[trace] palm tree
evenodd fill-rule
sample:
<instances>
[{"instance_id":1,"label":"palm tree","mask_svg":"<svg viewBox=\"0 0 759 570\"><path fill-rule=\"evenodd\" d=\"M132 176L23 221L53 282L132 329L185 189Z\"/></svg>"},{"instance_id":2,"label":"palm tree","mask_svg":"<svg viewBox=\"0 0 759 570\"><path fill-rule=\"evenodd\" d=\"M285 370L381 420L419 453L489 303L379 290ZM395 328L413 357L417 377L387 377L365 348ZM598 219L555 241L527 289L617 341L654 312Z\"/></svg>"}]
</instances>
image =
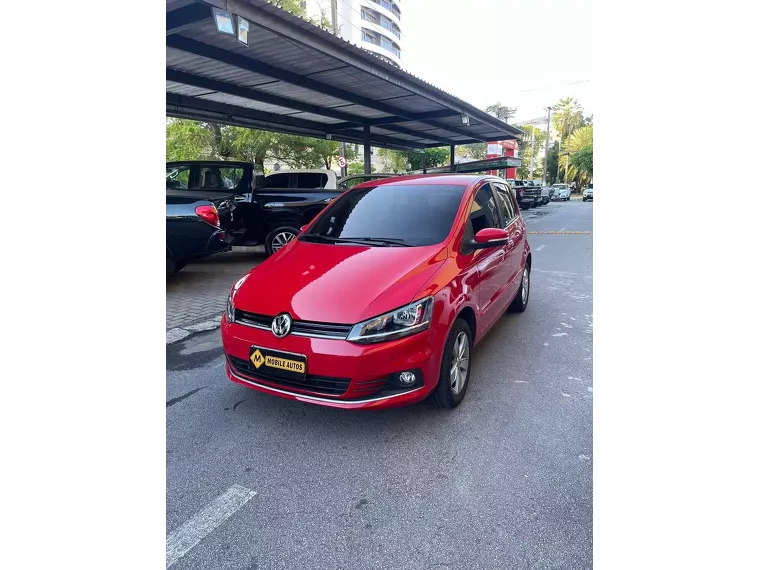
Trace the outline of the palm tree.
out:
<instances>
[{"instance_id":1,"label":"palm tree","mask_svg":"<svg viewBox=\"0 0 759 570\"><path fill-rule=\"evenodd\" d=\"M567 154L561 157L561 162L563 165L567 181L574 180L581 186L585 183L589 181L592 176L592 172L587 172L583 170L579 170L575 165L571 164L570 157L573 154L583 149L593 146L593 125L587 125L576 129L568 139L566 146Z\"/></svg>"},{"instance_id":2,"label":"palm tree","mask_svg":"<svg viewBox=\"0 0 759 570\"><path fill-rule=\"evenodd\" d=\"M582 107L578 101L571 97L562 99L554 106L553 125L559 135L562 142L562 149L564 146L564 141L576 130L584 124L582 112Z\"/></svg>"}]
</instances>

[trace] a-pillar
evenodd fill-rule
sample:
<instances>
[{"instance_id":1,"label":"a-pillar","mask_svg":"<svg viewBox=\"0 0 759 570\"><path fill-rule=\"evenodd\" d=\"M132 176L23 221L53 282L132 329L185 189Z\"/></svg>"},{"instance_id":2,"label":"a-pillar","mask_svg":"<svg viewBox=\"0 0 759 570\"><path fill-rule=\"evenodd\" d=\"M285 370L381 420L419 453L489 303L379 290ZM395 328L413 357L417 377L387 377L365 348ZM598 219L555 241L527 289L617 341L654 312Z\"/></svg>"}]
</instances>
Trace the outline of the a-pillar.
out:
<instances>
[{"instance_id":1,"label":"a-pillar","mask_svg":"<svg viewBox=\"0 0 759 570\"><path fill-rule=\"evenodd\" d=\"M364 167L364 174L371 174L371 142L370 125L364 125Z\"/></svg>"}]
</instances>

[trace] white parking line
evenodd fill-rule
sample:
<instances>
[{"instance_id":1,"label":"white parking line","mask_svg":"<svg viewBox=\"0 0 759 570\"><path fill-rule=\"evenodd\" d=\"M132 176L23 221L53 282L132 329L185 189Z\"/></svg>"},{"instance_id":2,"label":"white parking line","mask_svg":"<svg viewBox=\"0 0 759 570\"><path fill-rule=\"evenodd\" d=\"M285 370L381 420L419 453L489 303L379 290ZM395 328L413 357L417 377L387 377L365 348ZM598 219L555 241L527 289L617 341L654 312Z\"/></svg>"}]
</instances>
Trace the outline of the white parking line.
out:
<instances>
[{"instance_id":1,"label":"white parking line","mask_svg":"<svg viewBox=\"0 0 759 570\"><path fill-rule=\"evenodd\" d=\"M239 485L233 485L223 494L210 503L203 509L169 535L166 540L166 568L168 568L244 505L257 493Z\"/></svg>"},{"instance_id":2,"label":"white parking line","mask_svg":"<svg viewBox=\"0 0 759 570\"><path fill-rule=\"evenodd\" d=\"M539 246L534 250L536 251L540 251L542 250L547 246L544 244Z\"/></svg>"}]
</instances>

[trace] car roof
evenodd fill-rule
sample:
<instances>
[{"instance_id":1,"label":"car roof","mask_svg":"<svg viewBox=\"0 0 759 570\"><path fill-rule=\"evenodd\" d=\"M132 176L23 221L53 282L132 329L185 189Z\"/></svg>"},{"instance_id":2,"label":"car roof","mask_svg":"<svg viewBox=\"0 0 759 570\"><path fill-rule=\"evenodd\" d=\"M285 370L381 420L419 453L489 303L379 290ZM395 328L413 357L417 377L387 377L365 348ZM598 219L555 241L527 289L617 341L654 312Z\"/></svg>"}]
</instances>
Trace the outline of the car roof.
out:
<instances>
[{"instance_id":1,"label":"car roof","mask_svg":"<svg viewBox=\"0 0 759 570\"><path fill-rule=\"evenodd\" d=\"M497 177L489 175L457 174L420 174L416 175L400 176L369 181L363 183L355 186L351 190L359 188L363 188L384 185L400 184L409 185L462 185L469 186L475 184L481 180L504 181Z\"/></svg>"}]
</instances>

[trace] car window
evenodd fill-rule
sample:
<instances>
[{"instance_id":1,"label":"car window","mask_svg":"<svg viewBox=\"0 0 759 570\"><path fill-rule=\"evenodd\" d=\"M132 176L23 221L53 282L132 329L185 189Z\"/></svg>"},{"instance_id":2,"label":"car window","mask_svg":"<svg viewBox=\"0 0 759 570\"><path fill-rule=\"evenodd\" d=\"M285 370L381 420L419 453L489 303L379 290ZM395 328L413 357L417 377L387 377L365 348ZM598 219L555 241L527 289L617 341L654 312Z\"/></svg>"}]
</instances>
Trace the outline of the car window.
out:
<instances>
[{"instance_id":1,"label":"car window","mask_svg":"<svg viewBox=\"0 0 759 570\"><path fill-rule=\"evenodd\" d=\"M297 173L297 184L293 187L307 189L318 189L323 188L326 186L328 179L328 175L325 173Z\"/></svg>"},{"instance_id":2,"label":"car window","mask_svg":"<svg viewBox=\"0 0 759 570\"><path fill-rule=\"evenodd\" d=\"M167 167L166 172L166 185L167 189L188 189L190 172L190 166L181 166L177 167Z\"/></svg>"},{"instance_id":3,"label":"car window","mask_svg":"<svg viewBox=\"0 0 759 570\"><path fill-rule=\"evenodd\" d=\"M450 232L466 188L464 185L415 185L389 184L349 191L333 202L301 237L302 241L318 241L308 236L325 236L329 238L367 238L401 240L406 244L416 246L432 245L442 242Z\"/></svg>"},{"instance_id":4,"label":"car window","mask_svg":"<svg viewBox=\"0 0 759 570\"><path fill-rule=\"evenodd\" d=\"M475 235L483 229L500 227L500 219L498 216L497 206L489 184L485 184L476 192L470 211L470 221Z\"/></svg>"},{"instance_id":5,"label":"car window","mask_svg":"<svg viewBox=\"0 0 759 570\"><path fill-rule=\"evenodd\" d=\"M271 188L289 188L290 173L281 173L279 174L272 174L265 177L264 186Z\"/></svg>"},{"instance_id":6,"label":"car window","mask_svg":"<svg viewBox=\"0 0 759 570\"><path fill-rule=\"evenodd\" d=\"M496 191L496 198L502 218L502 227L505 228L516 218L516 208L513 202L513 196L507 189L505 186L497 183L493 185Z\"/></svg>"},{"instance_id":7,"label":"car window","mask_svg":"<svg viewBox=\"0 0 759 570\"><path fill-rule=\"evenodd\" d=\"M223 167L215 166L204 166L200 168L199 177L199 188L203 190L216 191L234 191L242 176L242 169L233 167Z\"/></svg>"}]
</instances>

